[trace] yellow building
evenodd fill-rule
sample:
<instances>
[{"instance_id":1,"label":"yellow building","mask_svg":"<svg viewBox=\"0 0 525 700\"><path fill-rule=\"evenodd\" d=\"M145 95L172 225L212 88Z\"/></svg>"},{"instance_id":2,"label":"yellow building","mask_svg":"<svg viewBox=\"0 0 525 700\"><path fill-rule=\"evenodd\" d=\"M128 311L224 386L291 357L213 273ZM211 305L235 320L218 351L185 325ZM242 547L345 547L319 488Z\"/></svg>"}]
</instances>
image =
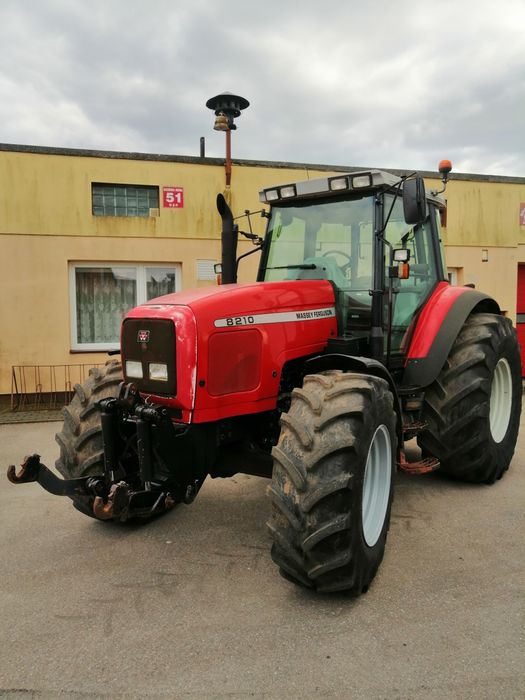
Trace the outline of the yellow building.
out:
<instances>
[{"instance_id":1,"label":"yellow building","mask_svg":"<svg viewBox=\"0 0 525 700\"><path fill-rule=\"evenodd\" d=\"M0 144L0 281L1 287L0 394L10 394L14 367L48 366L33 375L16 373L17 391L25 391L19 384L28 381L26 392L63 390L64 377L76 380L70 366L103 363L109 351L118 347L118 327L123 311L147 298L182 288L214 284L213 263L220 259L220 220L215 208L216 194L224 191L224 163L221 159L73 150ZM448 219L445 231L446 256L452 283L470 283L494 296L514 321L517 313L525 311L516 307L518 266L525 263L525 225L520 225L520 210L525 208L525 178L453 175L447 189ZM264 187L352 169L331 166L235 161L229 197L234 216L261 209L257 192ZM257 254L241 265L239 282L255 278ZM441 182L431 173L423 173L428 188L438 188ZM262 234L265 221L256 215L252 221L255 232ZM240 253L250 251L250 242L240 244ZM61 367L53 381L50 367Z\"/></svg>"}]
</instances>

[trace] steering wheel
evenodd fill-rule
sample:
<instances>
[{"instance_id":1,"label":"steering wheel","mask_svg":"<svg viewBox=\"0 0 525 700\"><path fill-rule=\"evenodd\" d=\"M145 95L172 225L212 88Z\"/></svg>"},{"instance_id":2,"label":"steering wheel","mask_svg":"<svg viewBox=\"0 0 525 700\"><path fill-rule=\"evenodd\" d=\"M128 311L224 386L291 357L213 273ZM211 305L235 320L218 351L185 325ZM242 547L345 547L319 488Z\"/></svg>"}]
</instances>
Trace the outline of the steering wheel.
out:
<instances>
[{"instance_id":1,"label":"steering wheel","mask_svg":"<svg viewBox=\"0 0 525 700\"><path fill-rule=\"evenodd\" d=\"M331 250L324 253L321 257L327 257L335 255L341 255L349 261L340 268L342 273L346 275L346 271L351 267L351 256L344 252L340 250Z\"/></svg>"}]
</instances>

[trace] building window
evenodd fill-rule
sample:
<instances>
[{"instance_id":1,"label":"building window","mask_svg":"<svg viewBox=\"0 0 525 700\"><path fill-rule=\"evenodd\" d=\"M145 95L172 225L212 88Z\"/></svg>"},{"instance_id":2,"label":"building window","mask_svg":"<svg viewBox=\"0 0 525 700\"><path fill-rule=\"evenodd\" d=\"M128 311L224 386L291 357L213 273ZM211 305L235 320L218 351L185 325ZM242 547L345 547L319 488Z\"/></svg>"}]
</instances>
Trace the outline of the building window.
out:
<instances>
[{"instance_id":1,"label":"building window","mask_svg":"<svg viewBox=\"0 0 525 700\"><path fill-rule=\"evenodd\" d=\"M100 263L71 263L69 271L71 310L71 341L73 350L106 350L119 349L120 329L122 318L128 310L150 299L180 290L180 266L138 264Z\"/></svg>"},{"instance_id":2,"label":"building window","mask_svg":"<svg viewBox=\"0 0 525 700\"><path fill-rule=\"evenodd\" d=\"M159 204L159 187L149 186L105 184L92 183L92 213L96 216L135 216L148 217L152 215L152 209L154 214L158 214Z\"/></svg>"},{"instance_id":3,"label":"building window","mask_svg":"<svg viewBox=\"0 0 525 700\"><path fill-rule=\"evenodd\" d=\"M447 267L447 274L448 280L452 286L456 286L460 285L460 286L464 284L464 276L463 272L464 268L456 267Z\"/></svg>"},{"instance_id":4,"label":"building window","mask_svg":"<svg viewBox=\"0 0 525 700\"><path fill-rule=\"evenodd\" d=\"M212 281L216 282L217 278L214 265L218 262L215 260L210 260L198 259L196 263L197 281Z\"/></svg>"}]
</instances>

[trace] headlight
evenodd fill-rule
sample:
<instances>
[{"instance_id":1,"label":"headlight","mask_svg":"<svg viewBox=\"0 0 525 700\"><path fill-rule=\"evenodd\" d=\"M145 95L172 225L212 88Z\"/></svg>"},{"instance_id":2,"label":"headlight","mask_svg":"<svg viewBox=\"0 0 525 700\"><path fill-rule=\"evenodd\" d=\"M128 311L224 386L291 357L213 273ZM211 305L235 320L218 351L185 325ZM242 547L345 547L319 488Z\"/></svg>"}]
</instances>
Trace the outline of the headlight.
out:
<instances>
[{"instance_id":1,"label":"headlight","mask_svg":"<svg viewBox=\"0 0 525 700\"><path fill-rule=\"evenodd\" d=\"M127 360L125 364L126 372L127 377L134 378L143 378L143 374L142 363L138 361Z\"/></svg>"},{"instance_id":2,"label":"headlight","mask_svg":"<svg viewBox=\"0 0 525 700\"><path fill-rule=\"evenodd\" d=\"M278 199L279 199L279 193L277 189L272 189L274 190L266 190L265 193L266 200L267 202L274 201Z\"/></svg>"},{"instance_id":3,"label":"headlight","mask_svg":"<svg viewBox=\"0 0 525 700\"><path fill-rule=\"evenodd\" d=\"M366 174L352 177L352 187L355 188L370 187L373 185L372 174Z\"/></svg>"},{"instance_id":4,"label":"headlight","mask_svg":"<svg viewBox=\"0 0 525 700\"><path fill-rule=\"evenodd\" d=\"M294 185L288 185L290 186L285 186L280 188L280 194L281 198L285 198L294 197L296 196L296 189Z\"/></svg>"},{"instance_id":5,"label":"headlight","mask_svg":"<svg viewBox=\"0 0 525 700\"><path fill-rule=\"evenodd\" d=\"M164 381L168 381L168 369L167 364L157 363L149 363L149 377L151 380Z\"/></svg>"},{"instance_id":6,"label":"headlight","mask_svg":"<svg viewBox=\"0 0 525 700\"><path fill-rule=\"evenodd\" d=\"M346 177L339 177L329 180L329 184L330 190L335 191L344 190L348 189L349 185L348 178Z\"/></svg>"}]
</instances>

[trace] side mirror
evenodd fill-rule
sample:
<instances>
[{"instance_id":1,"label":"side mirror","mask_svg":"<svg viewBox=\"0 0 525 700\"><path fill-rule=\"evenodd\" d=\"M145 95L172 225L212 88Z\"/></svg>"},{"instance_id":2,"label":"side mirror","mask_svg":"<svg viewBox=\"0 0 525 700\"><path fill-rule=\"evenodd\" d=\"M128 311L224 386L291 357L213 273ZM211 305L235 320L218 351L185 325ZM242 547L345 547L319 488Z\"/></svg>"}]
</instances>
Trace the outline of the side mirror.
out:
<instances>
[{"instance_id":1,"label":"side mirror","mask_svg":"<svg viewBox=\"0 0 525 700\"><path fill-rule=\"evenodd\" d=\"M404 216L406 223L414 225L421 223L426 219L427 213L425 187L423 179L419 174L413 178L405 180L403 187L403 202Z\"/></svg>"}]
</instances>

